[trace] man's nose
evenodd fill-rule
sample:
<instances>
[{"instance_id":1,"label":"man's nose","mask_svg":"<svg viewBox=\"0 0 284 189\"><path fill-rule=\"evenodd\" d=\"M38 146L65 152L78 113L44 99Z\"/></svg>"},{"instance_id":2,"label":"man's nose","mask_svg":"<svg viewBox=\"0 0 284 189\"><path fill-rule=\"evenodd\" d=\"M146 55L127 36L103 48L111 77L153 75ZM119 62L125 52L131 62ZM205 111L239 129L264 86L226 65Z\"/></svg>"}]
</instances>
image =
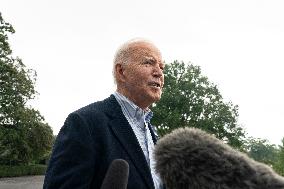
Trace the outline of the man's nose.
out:
<instances>
[{"instance_id":1,"label":"man's nose","mask_svg":"<svg viewBox=\"0 0 284 189\"><path fill-rule=\"evenodd\" d=\"M163 76L163 70L159 67L155 67L153 73L154 77L158 77L159 78Z\"/></svg>"}]
</instances>

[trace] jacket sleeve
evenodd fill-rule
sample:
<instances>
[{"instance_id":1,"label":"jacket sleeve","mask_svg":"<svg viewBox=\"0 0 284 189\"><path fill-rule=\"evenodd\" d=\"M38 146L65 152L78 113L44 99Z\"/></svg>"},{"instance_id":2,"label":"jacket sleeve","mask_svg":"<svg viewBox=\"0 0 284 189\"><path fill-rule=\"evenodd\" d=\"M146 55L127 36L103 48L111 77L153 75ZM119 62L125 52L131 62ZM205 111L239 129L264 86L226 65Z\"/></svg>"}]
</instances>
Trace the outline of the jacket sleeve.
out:
<instances>
[{"instance_id":1,"label":"jacket sleeve","mask_svg":"<svg viewBox=\"0 0 284 189\"><path fill-rule=\"evenodd\" d=\"M93 140L86 121L76 113L73 113L69 115L59 133L56 140L46 174L43 189L74 189L78 188L82 189L86 188L90 188L91 183L93 178L95 162L94 158L95 156L93 146Z\"/></svg>"}]
</instances>

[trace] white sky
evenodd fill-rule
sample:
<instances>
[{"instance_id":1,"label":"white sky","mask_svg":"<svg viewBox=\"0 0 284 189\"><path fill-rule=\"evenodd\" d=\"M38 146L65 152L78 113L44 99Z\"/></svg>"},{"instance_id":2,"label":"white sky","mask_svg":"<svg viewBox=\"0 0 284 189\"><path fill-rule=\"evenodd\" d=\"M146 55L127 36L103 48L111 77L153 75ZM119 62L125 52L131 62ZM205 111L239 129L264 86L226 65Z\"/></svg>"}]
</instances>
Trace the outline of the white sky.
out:
<instances>
[{"instance_id":1,"label":"white sky","mask_svg":"<svg viewBox=\"0 0 284 189\"><path fill-rule=\"evenodd\" d=\"M239 123L244 126L250 136L268 139L271 143L280 144L281 139L284 135L283 117L284 113L284 89L283 85L284 77L283 71L284 57L284 1L278 0L186 0L182 1L152 0L105 1L85 0L0 0L0 10L5 20L13 25L17 33L9 38L15 56L19 56L28 67L36 70L38 74L36 87L40 94L33 103L34 107L38 109L57 134L65 119L69 113L85 105L109 96L115 90L112 79L112 61L115 51L120 44L134 37L142 37L152 40L160 49L166 62L181 60L201 66L202 73L218 86L224 98L239 106Z\"/></svg>"}]
</instances>

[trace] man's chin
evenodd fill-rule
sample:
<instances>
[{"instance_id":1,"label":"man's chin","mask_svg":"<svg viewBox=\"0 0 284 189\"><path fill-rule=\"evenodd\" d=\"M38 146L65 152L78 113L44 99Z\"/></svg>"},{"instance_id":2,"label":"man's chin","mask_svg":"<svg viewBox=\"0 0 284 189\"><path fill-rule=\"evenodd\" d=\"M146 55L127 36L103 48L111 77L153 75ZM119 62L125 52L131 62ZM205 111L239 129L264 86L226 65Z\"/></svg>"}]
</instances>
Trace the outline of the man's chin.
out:
<instances>
[{"instance_id":1,"label":"man's chin","mask_svg":"<svg viewBox=\"0 0 284 189\"><path fill-rule=\"evenodd\" d=\"M145 101L149 102L149 105L151 105L151 104L156 102L160 100L161 98L161 93L157 92L152 92L152 90L149 94L148 92L144 99Z\"/></svg>"},{"instance_id":2,"label":"man's chin","mask_svg":"<svg viewBox=\"0 0 284 189\"><path fill-rule=\"evenodd\" d=\"M158 94L155 95L152 97L153 101L153 103L159 101L161 99L161 95L156 95Z\"/></svg>"}]
</instances>

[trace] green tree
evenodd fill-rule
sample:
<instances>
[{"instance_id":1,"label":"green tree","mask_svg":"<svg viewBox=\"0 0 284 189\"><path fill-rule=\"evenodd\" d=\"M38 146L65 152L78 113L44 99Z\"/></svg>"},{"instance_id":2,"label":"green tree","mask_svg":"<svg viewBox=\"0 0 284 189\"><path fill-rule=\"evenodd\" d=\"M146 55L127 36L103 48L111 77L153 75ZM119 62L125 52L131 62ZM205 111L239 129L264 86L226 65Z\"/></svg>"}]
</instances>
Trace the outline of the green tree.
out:
<instances>
[{"instance_id":1,"label":"green tree","mask_svg":"<svg viewBox=\"0 0 284 189\"><path fill-rule=\"evenodd\" d=\"M277 159L275 163L273 165L274 170L279 174L283 176L284 176L284 138L282 138L282 143L283 144L279 145L279 151L277 155Z\"/></svg>"},{"instance_id":2,"label":"green tree","mask_svg":"<svg viewBox=\"0 0 284 189\"><path fill-rule=\"evenodd\" d=\"M225 141L230 145L234 147L241 148L245 134L242 128L237 124L238 112L238 106L234 106L231 102L225 103L216 85L208 81L207 77L201 75L201 71L200 67L182 62L175 61L170 64L166 64L164 71L165 77L165 83L161 100L156 104L153 105L152 109L155 114L153 120L153 124L157 125L159 134L163 136L165 134L179 127L197 127L215 135L216 137Z\"/></svg>"},{"instance_id":3,"label":"green tree","mask_svg":"<svg viewBox=\"0 0 284 189\"><path fill-rule=\"evenodd\" d=\"M44 122L44 119L38 111L26 105L27 101L34 98L36 92L34 87L36 79L36 73L34 70L26 68L20 58L14 58L12 55L12 51L8 42L8 34L13 34L15 31L11 24L4 21L0 12L0 164L11 164L28 163L38 159L50 149L53 138L52 130L48 124Z\"/></svg>"},{"instance_id":4,"label":"green tree","mask_svg":"<svg viewBox=\"0 0 284 189\"><path fill-rule=\"evenodd\" d=\"M247 152L250 157L257 161L262 162L271 166L272 165L274 164L277 159L278 150L276 146L277 145L271 144L265 139L255 138L250 137L247 141Z\"/></svg>"}]
</instances>

